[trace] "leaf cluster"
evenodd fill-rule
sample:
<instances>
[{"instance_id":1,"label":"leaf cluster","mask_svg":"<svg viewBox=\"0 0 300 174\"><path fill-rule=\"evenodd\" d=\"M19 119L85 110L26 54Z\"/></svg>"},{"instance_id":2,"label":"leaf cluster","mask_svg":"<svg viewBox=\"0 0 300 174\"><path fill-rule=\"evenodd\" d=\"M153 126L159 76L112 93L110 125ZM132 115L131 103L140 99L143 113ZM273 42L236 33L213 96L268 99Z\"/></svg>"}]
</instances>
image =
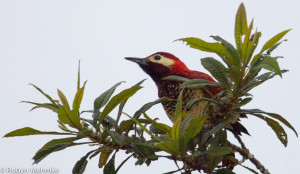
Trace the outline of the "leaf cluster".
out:
<instances>
[{"instance_id":1,"label":"leaf cluster","mask_svg":"<svg viewBox=\"0 0 300 174\"><path fill-rule=\"evenodd\" d=\"M201 63L204 68L210 72L223 88L223 94L225 97L221 100L215 97L215 102L220 106L224 107L228 110L232 111L231 115L239 114L255 116L265 121L272 129L276 134L280 141L286 146L287 144L287 135L284 129L279 122L280 122L293 130L298 137L297 133L293 127L283 117L278 114L265 112L258 109L250 109L246 110L240 108L247 104L252 100L252 96L249 92L254 88L269 80L277 75L281 76L288 70L280 69L278 62L278 58L283 58L280 56L272 56L271 53L283 42L282 38L290 31L290 29L280 32L266 42L258 53L255 53L257 46L262 35L257 29L253 33L253 19L248 26L248 24L244 4L242 3L239 8L236 15L234 35L235 39L235 46L219 36L211 36L216 42L210 43L198 38L191 37L178 40L184 42L192 48L216 54L221 58L222 62L212 57L201 58ZM201 87L204 82L199 82L192 85ZM180 81L183 80L178 77L173 77L173 80ZM184 82L189 84L191 80Z\"/></svg>"}]
</instances>

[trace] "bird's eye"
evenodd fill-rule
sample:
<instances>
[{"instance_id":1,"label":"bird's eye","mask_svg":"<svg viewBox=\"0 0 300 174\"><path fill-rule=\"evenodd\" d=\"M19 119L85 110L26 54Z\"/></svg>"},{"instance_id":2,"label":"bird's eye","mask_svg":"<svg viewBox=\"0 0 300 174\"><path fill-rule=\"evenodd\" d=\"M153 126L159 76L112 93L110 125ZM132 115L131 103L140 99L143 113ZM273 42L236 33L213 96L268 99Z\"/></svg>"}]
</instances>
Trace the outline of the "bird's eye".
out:
<instances>
[{"instance_id":1,"label":"bird's eye","mask_svg":"<svg viewBox=\"0 0 300 174\"><path fill-rule=\"evenodd\" d=\"M160 60L161 58L161 56L157 55L153 58L156 60Z\"/></svg>"}]
</instances>

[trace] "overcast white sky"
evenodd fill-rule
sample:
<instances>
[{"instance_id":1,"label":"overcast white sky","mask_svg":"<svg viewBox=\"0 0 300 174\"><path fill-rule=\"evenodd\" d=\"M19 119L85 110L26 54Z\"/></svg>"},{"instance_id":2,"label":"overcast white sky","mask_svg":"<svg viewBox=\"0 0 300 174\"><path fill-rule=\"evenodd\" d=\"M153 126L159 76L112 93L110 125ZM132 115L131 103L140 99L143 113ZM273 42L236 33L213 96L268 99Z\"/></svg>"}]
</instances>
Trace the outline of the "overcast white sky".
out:
<instances>
[{"instance_id":1,"label":"overcast white sky","mask_svg":"<svg viewBox=\"0 0 300 174\"><path fill-rule=\"evenodd\" d=\"M233 43L233 30L236 10L242 1L238 0L225 1L221 0L191 0L187 1L171 0L153 0L149 1L131 0L106 1L100 0L87 1L71 0L28 0L24 1L12 0L1 0L0 5L0 75L1 79L0 102L1 109L0 132L1 137L7 132L27 126L46 131L59 130L56 125L57 116L52 112L44 109L28 112L32 106L25 104L19 104L23 100L46 102L44 98L27 83L33 83L40 87L57 99L56 89L61 89L71 101L76 91L76 76L78 60L81 59L82 80L88 79L85 95L82 104L82 109L92 109L94 98L119 81L127 81L118 90L124 89L143 79L148 78L144 84L144 88L128 102L125 112L132 114L145 103L157 99L157 90L154 84L139 67L123 59L128 56L145 57L157 51L166 51L175 54L192 69L206 72L201 66L199 59L208 56L215 56L186 47L182 42L172 42L180 38L194 36L211 42L210 35L219 35ZM283 115L299 131L300 123L299 106L300 72L299 68L300 62L299 49L300 23L299 0L253 0L244 2L247 10L248 20L255 18L254 24L263 34L261 40L265 42L272 36L286 29L294 28L287 36L288 42L283 43L274 54L285 56L280 61L280 67L291 70L281 78L277 77L251 92L255 98L247 108L258 108ZM287 149L282 145L269 127L263 121L251 117L243 122L252 136L242 136L252 153L274 174L295 173L299 166L300 144L294 133L285 127L289 137L289 143ZM32 158L36 151L48 141L59 136L33 136L17 138L0 139L0 168L15 167L29 169L33 162ZM59 169L63 173L71 173L74 163L93 148L86 146L70 148L46 157L42 162L34 166L48 168L52 167ZM120 170L121 174L130 172L148 174L161 173L176 169L175 163L164 160L155 162L149 167L134 167L135 160L131 160ZM160 117L161 122L170 123L161 106L156 106L147 113L153 117ZM98 159L94 158L89 162L85 173L102 173L102 169L97 168ZM238 166L235 170L238 174L246 174L250 172ZM120 154L117 158L117 165L126 157Z\"/></svg>"}]
</instances>

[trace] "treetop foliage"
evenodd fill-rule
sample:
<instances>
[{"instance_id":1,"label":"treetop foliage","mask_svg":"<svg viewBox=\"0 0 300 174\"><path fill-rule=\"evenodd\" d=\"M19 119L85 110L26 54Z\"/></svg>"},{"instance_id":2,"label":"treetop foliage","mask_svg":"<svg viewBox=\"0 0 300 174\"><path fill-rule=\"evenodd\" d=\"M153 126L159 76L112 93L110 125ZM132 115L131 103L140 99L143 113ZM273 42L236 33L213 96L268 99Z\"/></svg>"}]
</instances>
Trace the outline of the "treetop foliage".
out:
<instances>
[{"instance_id":1,"label":"treetop foliage","mask_svg":"<svg viewBox=\"0 0 300 174\"><path fill-rule=\"evenodd\" d=\"M190 88L201 88L205 90L207 86L222 86L223 91L219 94L210 98L203 98L192 100L187 103L187 109L197 102L208 101L207 107L195 117L188 115L182 108L182 92L177 101L175 115L176 121L171 125L164 124L146 113L153 106L171 99L163 98L145 104L134 113L128 113L122 112L127 103L142 87L143 80L129 88L114 95L116 88L120 86L122 82L117 83L94 100L93 110L81 110L80 106L83 98L86 82L81 85L80 76L80 65L78 69L77 91L72 102L68 101L62 91L57 90L58 99L54 99L38 87L32 84L34 88L47 98L48 103L39 103L27 101L23 102L35 105L32 109L45 108L54 112L57 116L57 124L61 131L42 131L26 127L8 133L3 137L9 137L46 134L51 135L62 135L62 138L49 141L40 149L36 153L33 158L35 164L39 163L46 157L54 152L60 151L75 146L87 144L91 145L92 150L78 160L73 169L73 173L80 174L84 172L89 159L96 157L99 159L98 167L103 169L103 174L116 174L129 158L136 158L136 165L148 165L161 158L166 158L174 161L178 168L173 171L167 172L168 174L180 172L188 174L195 171L218 174L234 174L233 169L236 165L241 165L252 172L257 173L254 169L247 167L242 164L246 159L250 160L262 174L269 172L257 159L252 156L239 136L235 136L240 143L241 147L230 142L227 137L227 130L232 130L231 124L236 122L241 116L253 116L265 121L274 132L283 145L287 147L288 137L282 124L294 131L297 137L297 132L285 118L278 114L257 109L243 109L252 99L251 90L277 75L281 77L288 70L280 69L278 62L279 56L270 55L285 40L281 39L291 30L286 30L274 36L265 43L259 52L255 53L257 46L262 34L256 30L253 33L253 20L248 24L244 5L242 3L237 11L234 34L235 46L219 36L210 36L217 42L207 42L201 39L192 37L179 39L176 41L182 41L192 48L207 52L215 53L220 59L211 57L201 58L201 65L210 72L217 82L209 82L201 79L191 80L176 76L169 76L164 80L181 81L181 89ZM115 168L115 159L119 151L125 151L129 156ZM215 122L210 130L205 128L207 118L214 118ZM239 160L235 157L235 153L241 154L243 159ZM112 110L117 108L119 112L115 115L111 115ZM178 166L177 161L183 162L183 166Z\"/></svg>"}]
</instances>

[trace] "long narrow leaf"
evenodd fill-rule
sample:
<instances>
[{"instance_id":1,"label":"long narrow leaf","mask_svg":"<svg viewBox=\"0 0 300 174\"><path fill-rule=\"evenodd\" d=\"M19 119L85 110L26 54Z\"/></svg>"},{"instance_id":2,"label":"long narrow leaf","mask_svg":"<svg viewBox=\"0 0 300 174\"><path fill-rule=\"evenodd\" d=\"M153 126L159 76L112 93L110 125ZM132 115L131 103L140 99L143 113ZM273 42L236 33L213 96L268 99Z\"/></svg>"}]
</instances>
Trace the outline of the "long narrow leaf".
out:
<instances>
[{"instance_id":1,"label":"long narrow leaf","mask_svg":"<svg viewBox=\"0 0 300 174\"><path fill-rule=\"evenodd\" d=\"M226 73L227 69L226 68L222 63L215 59L210 57L205 58L201 59L201 63L205 69L207 69L214 77L216 79L221 83L227 88L230 88L230 81L228 75Z\"/></svg>"},{"instance_id":2,"label":"long narrow leaf","mask_svg":"<svg viewBox=\"0 0 300 174\"><path fill-rule=\"evenodd\" d=\"M108 103L104 109L99 119L99 124L101 124L104 118L118 105L132 96L139 90L143 87L139 86L135 86L137 87L132 87L125 90L124 90L118 94L113 97Z\"/></svg>"},{"instance_id":3,"label":"long narrow leaf","mask_svg":"<svg viewBox=\"0 0 300 174\"><path fill-rule=\"evenodd\" d=\"M185 82L189 80L189 79L179 76L172 75L172 76L165 77L163 80L167 80L181 82Z\"/></svg>"},{"instance_id":4,"label":"long narrow leaf","mask_svg":"<svg viewBox=\"0 0 300 174\"><path fill-rule=\"evenodd\" d=\"M58 94L60 99L62 103L65 107L66 109L70 110L70 107L67 99L63 93L58 89L57 90Z\"/></svg>"},{"instance_id":5,"label":"long narrow leaf","mask_svg":"<svg viewBox=\"0 0 300 174\"><path fill-rule=\"evenodd\" d=\"M109 157L113 151L112 149L108 148L103 148L103 149L100 155L99 160L98 167L101 168L105 165Z\"/></svg>"},{"instance_id":6,"label":"long narrow leaf","mask_svg":"<svg viewBox=\"0 0 300 174\"><path fill-rule=\"evenodd\" d=\"M240 65L240 55L237 49L235 49L233 45L225 40L219 36L210 36L217 41L221 42L221 43L226 49L231 56L232 57L232 61L234 64L234 65L239 67Z\"/></svg>"},{"instance_id":7,"label":"long narrow leaf","mask_svg":"<svg viewBox=\"0 0 300 174\"><path fill-rule=\"evenodd\" d=\"M237 47L238 50L241 55L241 49L242 45L241 43L243 34L244 36L247 30L247 20L245 7L243 3L240 4L242 5L240 5L236 15L235 26L235 39Z\"/></svg>"},{"instance_id":8,"label":"long narrow leaf","mask_svg":"<svg viewBox=\"0 0 300 174\"><path fill-rule=\"evenodd\" d=\"M147 115L146 113L143 114L144 116L147 120L151 121L151 122L154 126L156 128L166 133L169 133L170 134L171 127L165 124L156 122L156 121L152 119L148 116Z\"/></svg>"},{"instance_id":9,"label":"long narrow leaf","mask_svg":"<svg viewBox=\"0 0 300 174\"><path fill-rule=\"evenodd\" d=\"M286 148L288 142L288 138L286 133L282 126L276 121L267 117L264 116L260 114L250 114L262 119L267 122L267 123L273 130L276 134L278 138Z\"/></svg>"},{"instance_id":10,"label":"long narrow leaf","mask_svg":"<svg viewBox=\"0 0 300 174\"><path fill-rule=\"evenodd\" d=\"M89 152L79 160L78 160L73 168L72 173L75 174L83 174L83 173L85 170L86 166L88 162L87 159L90 154L96 151L97 150L93 150Z\"/></svg>"},{"instance_id":11,"label":"long narrow leaf","mask_svg":"<svg viewBox=\"0 0 300 174\"><path fill-rule=\"evenodd\" d=\"M85 86L87 81L85 81L83 87L79 88L77 92L73 101L73 109L75 112L79 112L80 105L83 97Z\"/></svg>"},{"instance_id":12,"label":"long narrow leaf","mask_svg":"<svg viewBox=\"0 0 300 174\"><path fill-rule=\"evenodd\" d=\"M52 104L57 105L55 101L56 100L54 100L47 94L43 92L40 88L33 84L28 84L31 85L35 88L47 98Z\"/></svg>"},{"instance_id":13,"label":"long narrow leaf","mask_svg":"<svg viewBox=\"0 0 300 174\"><path fill-rule=\"evenodd\" d=\"M170 99L163 97L161 98L160 98L152 102L150 102L144 105L137 111L135 113L133 117L134 118L138 118L140 115L148 110L153 106L157 104L165 102L170 101Z\"/></svg>"},{"instance_id":14,"label":"long narrow leaf","mask_svg":"<svg viewBox=\"0 0 300 174\"><path fill-rule=\"evenodd\" d=\"M140 123L137 119L133 118L127 114L125 113L123 113L127 116L137 124L147 133L154 139L157 140L159 140L156 136L151 133L147 128Z\"/></svg>"},{"instance_id":15,"label":"long narrow leaf","mask_svg":"<svg viewBox=\"0 0 300 174\"><path fill-rule=\"evenodd\" d=\"M280 115L275 113L266 112L259 109L244 109L241 111L246 113L253 114L258 114L260 113L269 115L269 116L274 118L280 121L285 125L291 129L291 131L292 129L298 138L298 136L297 131L295 129L287 120Z\"/></svg>"},{"instance_id":16,"label":"long narrow leaf","mask_svg":"<svg viewBox=\"0 0 300 174\"><path fill-rule=\"evenodd\" d=\"M242 52L241 57L244 61L246 59L247 61L247 50L250 50L252 45L251 41L249 41L251 34L251 33L253 26L253 18L248 28L247 27L247 31L246 31L244 40L242 44Z\"/></svg>"},{"instance_id":17,"label":"long narrow leaf","mask_svg":"<svg viewBox=\"0 0 300 174\"><path fill-rule=\"evenodd\" d=\"M276 59L269 56L268 56L264 58L263 59L258 65L257 64L255 68L263 68L270 71L274 72L282 77L282 76L279 65Z\"/></svg>"},{"instance_id":18,"label":"long narrow leaf","mask_svg":"<svg viewBox=\"0 0 300 174\"><path fill-rule=\"evenodd\" d=\"M46 103L42 104L38 104L38 105L33 107L30 111L31 111L38 108L44 108L49 109L56 113L58 113L59 109L57 106L50 103Z\"/></svg>"},{"instance_id":19,"label":"long narrow leaf","mask_svg":"<svg viewBox=\"0 0 300 174\"><path fill-rule=\"evenodd\" d=\"M66 143L71 143L79 139L76 137L67 137L69 138L54 139L46 143L39 151L40 151L55 145L57 144Z\"/></svg>"},{"instance_id":20,"label":"long narrow leaf","mask_svg":"<svg viewBox=\"0 0 300 174\"><path fill-rule=\"evenodd\" d=\"M20 136L37 135L45 134L60 135L73 135L69 133L53 132L47 132L41 131L28 127L23 127L25 128L18 129L6 134L6 135L2 136L5 137L11 137Z\"/></svg>"},{"instance_id":21,"label":"long narrow leaf","mask_svg":"<svg viewBox=\"0 0 300 174\"><path fill-rule=\"evenodd\" d=\"M231 55L222 44L218 43L219 42L214 43L210 43L202 40L198 38L190 37L191 38L187 38L179 39L177 40L186 42L188 46L189 45L192 48L198 49L202 51L210 52L222 55L223 57L224 55L226 59L232 66L234 63L233 59Z\"/></svg>"},{"instance_id":22,"label":"long narrow leaf","mask_svg":"<svg viewBox=\"0 0 300 174\"><path fill-rule=\"evenodd\" d=\"M162 142L155 145L155 146L164 151L171 154L175 155L179 154L179 151L176 145L173 141L164 141Z\"/></svg>"},{"instance_id":23,"label":"long narrow leaf","mask_svg":"<svg viewBox=\"0 0 300 174\"><path fill-rule=\"evenodd\" d=\"M120 82L116 84L108 90L103 93L98 97L95 99L94 104L94 111L95 113L99 111L99 109L103 107L108 101L112 95L115 90L122 82Z\"/></svg>"},{"instance_id":24,"label":"long narrow leaf","mask_svg":"<svg viewBox=\"0 0 300 174\"><path fill-rule=\"evenodd\" d=\"M47 148L43 150L37 152L33 158L34 160L34 164L37 164L46 157L50 154L56 151L58 151L62 150L71 145L71 143L60 143L62 144L57 144L53 146Z\"/></svg>"},{"instance_id":25,"label":"long narrow leaf","mask_svg":"<svg viewBox=\"0 0 300 174\"><path fill-rule=\"evenodd\" d=\"M262 53L273 46L283 38L291 29L287 29L289 30L286 30L282 32L279 33L273 37L265 43L262 49L258 54L254 56L253 60L251 61L251 65L260 57Z\"/></svg>"}]
</instances>

